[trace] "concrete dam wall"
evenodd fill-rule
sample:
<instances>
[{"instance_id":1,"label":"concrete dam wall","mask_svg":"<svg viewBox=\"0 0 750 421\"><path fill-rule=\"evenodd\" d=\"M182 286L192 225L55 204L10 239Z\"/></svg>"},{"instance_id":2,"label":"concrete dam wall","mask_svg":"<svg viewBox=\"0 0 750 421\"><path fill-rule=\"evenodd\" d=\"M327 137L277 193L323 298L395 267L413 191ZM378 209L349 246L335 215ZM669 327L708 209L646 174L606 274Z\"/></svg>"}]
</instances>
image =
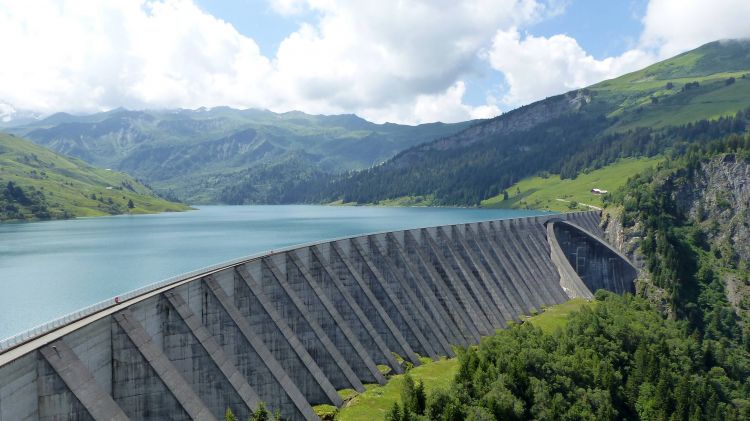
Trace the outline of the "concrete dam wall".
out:
<instances>
[{"instance_id":1,"label":"concrete dam wall","mask_svg":"<svg viewBox=\"0 0 750 421\"><path fill-rule=\"evenodd\" d=\"M561 286L569 294L586 298L593 298L593 292L599 289L604 289L618 293L635 293L633 280L637 277L637 270L624 256L598 236L585 228L566 221L547 223L548 234L559 245L559 249L562 253L570 266L568 270L569 276L561 272Z\"/></svg>"},{"instance_id":2,"label":"concrete dam wall","mask_svg":"<svg viewBox=\"0 0 750 421\"><path fill-rule=\"evenodd\" d=\"M386 383L382 371L386 366L393 373L403 373L403 360L419 366L421 357L453 356L452 345L467 346L528 314L576 296L591 297L593 289L605 288L620 292L631 291L635 273L630 264L603 241L597 211L386 232L305 245L238 261L138 292L121 302L101 305L70 320L0 344L0 421L73 419L90 420L222 419L227 407L244 420L261 402L287 419L304 420L318 419L310 405L321 404L343 405L338 389L364 390L364 383Z\"/></svg>"}]
</instances>

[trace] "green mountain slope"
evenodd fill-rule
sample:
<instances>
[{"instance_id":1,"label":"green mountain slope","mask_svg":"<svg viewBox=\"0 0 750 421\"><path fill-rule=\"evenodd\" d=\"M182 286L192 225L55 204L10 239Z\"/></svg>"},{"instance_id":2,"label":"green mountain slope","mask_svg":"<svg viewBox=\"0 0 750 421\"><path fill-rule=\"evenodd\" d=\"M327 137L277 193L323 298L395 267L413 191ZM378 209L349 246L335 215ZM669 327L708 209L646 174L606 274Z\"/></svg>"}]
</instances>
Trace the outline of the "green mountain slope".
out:
<instances>
[{"instance_id":1,"label":"green mountain slope","mask_svg":"<svg viewBox=\"0 0 750 421\"><path fill-rule=\"evenodd\" d=\"M85 116L76 116L60 113L26 126L16 127L11 130L55 151L77 157L98 166L121 170L147 181L158 190L170 192L189 202L217 202L220 189L200 189L195 186L220 182L228 189L237 179L255 180L262 185L279 184L290 177L315 173L330 174L365 168L386 160L401 150L428 141L455 133L469 126L471 122L452 124L433 123L416 126L371 123L354 115L321 116L294 112L279 114L263 110L239 110L225 107L211 109L154 111L132 111L121 109ZM287 162L293 158L299 170L291 169L295 174L272 172L268 168ZM266 195L254 193L260 189L247 189L246 202L266 202Z\"/></svg>"},{"instance_id":2,"label":"green mountain slope","mask_svg":"<svg viewBox=\"0 0 750 421\"><path fill-rule=\"evenodd\" d=\"M633 73L586 88L549 98L517 109L490 120L479 122L462 132L405 150L383 164L355 174L349 174L330 181L304 199L311 201L370 203L387 203L402 198L427 197L430 203L440 205L479 205L482 201L498 195L521 179L543 173L559 174L562 179L569 179L628 157L651 157L684 147L684 143L697 142L745 131L750 114L750 41L727 41L712 43Z\"/></svg>"},{"instance_id":3,"label":"green mountain slope","mask_svg":"<svg viewBox=\"0 0 750 421\"><path fill-rule=\"evenodd\" d=\"M618 120L610 130L622 131L638 127L664 127L684 124L701 119L732 115L740 109L747 107L750 96L750 83L746 83L750 73L750 52L747 41L717 41L632 73L591 86L590 90L596 100L602 102L608 117Z\"/></svg>"},{"instance_id":4,"label":"green mountain slope","mask_svg":"<svg viewBox=\"0 0 750 421\"><path fill-rule=\"evenodd\" d=\"M180 211L190 209L185 205L169 202L156 196L153 191L126 174L93 167L79 160L62 156L12 135L0 134L0 220L51 219L84 216L95 216L128 213L153 213L167 211Z\"/></svg>"},{"instance_id":5,"label":"green mountain slope","mask_svg":"<svg viewBox=\"0 0 750 421\"><path fill-rule=\"evenodd\" d=\"M658 156L651 158L626 158L600 169L581 174L574 179L561 179L559 175L551 175L537 176L526 178L511 186L506 190L507 200L504 193L482 201L480 206L492 208L541 209L563 212L579 209L586 210L592 207L599 208L604 207L603 195L592 193L592 188L612 192L625 185L629 177L656 165L664 159Z\"/></svg>"}]
</instances>

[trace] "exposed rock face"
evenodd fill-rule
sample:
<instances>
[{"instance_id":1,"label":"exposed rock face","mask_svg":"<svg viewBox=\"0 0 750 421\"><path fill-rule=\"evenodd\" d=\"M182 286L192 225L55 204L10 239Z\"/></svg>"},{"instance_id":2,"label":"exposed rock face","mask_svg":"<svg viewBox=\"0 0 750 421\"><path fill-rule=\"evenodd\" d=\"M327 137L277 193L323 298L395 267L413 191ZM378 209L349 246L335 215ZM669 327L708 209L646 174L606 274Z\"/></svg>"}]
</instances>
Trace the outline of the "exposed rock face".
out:
<instances>
[{"instance_id":1,"label":"exposed rock face","mask_svg":"<svg viewBox=\"0 0 750 421\"><path fill-rule=\"evenodd\" d=\"M642 223L638 222L632 227L624 228L622 222L621 209L616 209L608 208L603 211L601 222L603 230L605 234L605 239L627 257L639 271L638 276L635 282L636 294L647 297L658 308L662 310L665 316L672 316L672 310L668 303L669 294L663 289L656 286L651 283L649 273L645 268L645 257L640 251L640 242L644 235Z\"/></svg>"},{"instance_id":2,"label":"exposed rock face","mask_svg":"<svg viewBox=\"0 0 750 421\"><path fill-rule=\"evenodd\" d=\"M466 146L485 139L490 136L504 135L520 131L528 130L537 125L561 116L566 113L579 110L583 106L592 100L590 96L585 90L579 90L521 107L487 121L481 122L454 135L430 142L411 150L416 153L432 150L446 150Z\"/></svg>"},{"instance_id":3,"label":"exposed rock face","mask_svg":"<svg viewBox=\"0 0 750 421\"><path fill-rule=\"evenodd\" d=\"M629 258L632 263L641 271L645 265L644 256L638 251L639 243L643 236L642 227L640 223L626 229L623 228L621 212L619 209L613 209L609 208L602 212L602 228L605 234L606 240Z\"/></svg>"},{"instance_id":4,"label":"exposed rock face","mask_svg":"<svg viewBox=\"0 0 750 421\"><path fill-rule=\"evenodd\" d=\"M715 255L723 260L728 267L747 268L750 264L750 162L733 154L727 154L702 163L691 177L685 177L684 171L670 177L674 187L672 197L679 211L692 221L699 223L706 235L706 241ZM645 269L645 259L639 249L641 240L644 235L642 224L639 220L631 227L623 227L620 208L609 208L604 211L602 218L602 226L607 240L629 258L641 273L636 285L638 292L650 297L653 301L666 303L666 293L648 282L648 273ZM750 296L750 287L743 281L730 274L725 274L724 279L728 300L738 312L743 305L743 297Z\"/></svg>"},{"instance_id":5,"label":"exposed rock face","mask_svg":"<svg viewBox=\"0 0 750 421\"><path fill-rule=\"evenodd\" d=\"M687 186L676 193L677 204L694 220L700 222L715 255L721 258L727 266L746 270L750 265L750 162L731 153L703 164L695 179L692 189ZM750 303L750 284L731 272L722 273L727 299L738 315L747 310Z\"/></svg>"},{"instance_id":6,"label":"exposed rock face","mask_svg":"<svg viewBox=\"0 0 750 421\"><path fill-rule=\"evenodd\" d=\"M700 223L707 235L708 243L716 247L728 246L736 252L734 263L750 261L750 163L731 154L702 163L689 183L684 177L672 177L675 187L672 196L680 212L692 220ZM638 268L643 268L643 259L638 250L638 243L643 235L641 223L636 223L633 227L623 228L619 209L608 209L603 214L602 225L608 241L629 257Z\"/></svg>"},{"instance_id":7,"label":"exposed rock face","mask_svg":"<svg viewBox=\"0 0 750 421\"><path fill-rule=\"evenodd\" d=\"M681 211L686 213L692 219L700 222L708 236L709 243L725 251L734 250L735 256L722 256L737 264L750 261L750 186L750 163L732 154L728 154L703 164L698 172L692 185L682 185L675 193L674 197Z\"/></svg>"}]
</instances>

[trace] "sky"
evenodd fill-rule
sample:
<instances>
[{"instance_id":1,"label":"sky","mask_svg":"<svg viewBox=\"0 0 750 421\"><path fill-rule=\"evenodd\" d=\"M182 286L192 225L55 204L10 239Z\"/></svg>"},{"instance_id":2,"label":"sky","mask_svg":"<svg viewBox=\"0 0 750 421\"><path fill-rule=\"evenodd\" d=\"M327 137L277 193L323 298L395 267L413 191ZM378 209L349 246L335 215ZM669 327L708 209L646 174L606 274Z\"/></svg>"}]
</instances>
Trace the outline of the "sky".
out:
<instances>
[{"instance_id":1,"label":"sky","mask_svg":"<svg viewBox=\"0 0 750 421\"><path fill-rule=\"evenodd\" d=\"M417 124L437 121L450 122L492 117L525 104L623 74L718 39L750 37L750 0L203 0L0 0L0 114L11 115L16 109L48 114L55 112L90 113L116 108L155 109L214 107L261 108L279 112L298 110L315 114L354 113L372 121Z\"/></svg>"}]
</instances>

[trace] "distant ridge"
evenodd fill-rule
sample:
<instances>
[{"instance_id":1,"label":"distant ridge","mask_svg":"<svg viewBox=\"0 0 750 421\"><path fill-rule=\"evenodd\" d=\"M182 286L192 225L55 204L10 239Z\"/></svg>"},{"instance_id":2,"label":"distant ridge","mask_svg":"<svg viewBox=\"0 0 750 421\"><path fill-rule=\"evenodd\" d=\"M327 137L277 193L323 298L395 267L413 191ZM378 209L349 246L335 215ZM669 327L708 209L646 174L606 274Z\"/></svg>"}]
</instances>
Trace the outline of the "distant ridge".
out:
<instances>
[{"instance_id":1,"label":"distant ridge","mask_svg":"<svg viewBox=\"0 0 750 421\"><path fill-rule=\"evenodd\" d=\"M391 124L375 124L353 114L335 115L311 115L298 111L279 113L255 109L240 110L222 106L211 108L143 111L118 108L105 112L82 116L58 113L41 120L7 129L54 151L82 159L94 165L125 171L147 181L158 190L176 195L189 203L275 203L292 199L279 197L280 187L321 179L342 172L366 168L390 158L403 149L444 136L450 135L470 126L472 122L452 124L437 123L414 126ZM228 197L225 188L240 192L240 196ZM237 187L251 182L251 188Z\"/></svg>"}]
</instances>

